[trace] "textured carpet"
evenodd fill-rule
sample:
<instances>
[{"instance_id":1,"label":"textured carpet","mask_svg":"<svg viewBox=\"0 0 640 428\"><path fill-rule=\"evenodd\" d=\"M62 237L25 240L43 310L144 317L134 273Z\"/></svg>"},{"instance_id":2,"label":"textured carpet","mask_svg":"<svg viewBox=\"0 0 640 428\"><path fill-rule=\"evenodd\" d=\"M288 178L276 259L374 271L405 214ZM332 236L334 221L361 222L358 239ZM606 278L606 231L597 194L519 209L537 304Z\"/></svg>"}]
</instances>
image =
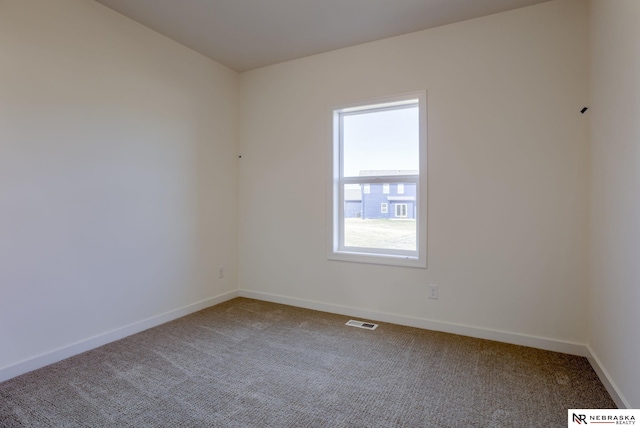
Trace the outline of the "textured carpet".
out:
<instances>
[{"instance_id":1,"label":"textured carpet","mask_svg":"<svg viewBox=\"0 0 640 428\"><path fill-rule=\"evenodd\" d=\"M348 317L247 299L238 298L24 375L0 384L0 427L512 427L566 427L567 408L616 408L614 403L585 358L437 332L382 323L374 332L344 325Z\"/></svg>"}]
</instances>

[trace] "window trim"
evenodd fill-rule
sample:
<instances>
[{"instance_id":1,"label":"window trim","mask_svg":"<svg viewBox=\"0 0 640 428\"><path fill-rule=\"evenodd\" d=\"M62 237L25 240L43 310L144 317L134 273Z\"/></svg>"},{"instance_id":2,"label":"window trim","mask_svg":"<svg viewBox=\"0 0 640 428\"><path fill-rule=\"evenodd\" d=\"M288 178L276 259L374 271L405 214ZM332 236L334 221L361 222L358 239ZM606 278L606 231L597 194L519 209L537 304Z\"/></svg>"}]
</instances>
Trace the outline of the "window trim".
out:
<instances>
[{"instance_id":1,"label":"window trim","mask_svg":"<svg viewBox=\"0 0 640 428\"><path fill-rule=\"evenodd\" d=\"M423 268L427 268L427 91L417 91L392 96L369 99L330 107L328 117L329 140L328 185L328 251L327 258L333 260ZM359 248L351 250L340 249L339 238L343 236L344 214L343 192L345 184L362 182L362 177L340 177L342 149L340 141L340 114L379 107L395 108L417 98L419 109L419 175L399 176L384 176L384 182L392 184L416 182L416 240L417 254L411 250L408 255L394 249L395 254L388 254L377 249Z\"/></svg>"}]
</instances>

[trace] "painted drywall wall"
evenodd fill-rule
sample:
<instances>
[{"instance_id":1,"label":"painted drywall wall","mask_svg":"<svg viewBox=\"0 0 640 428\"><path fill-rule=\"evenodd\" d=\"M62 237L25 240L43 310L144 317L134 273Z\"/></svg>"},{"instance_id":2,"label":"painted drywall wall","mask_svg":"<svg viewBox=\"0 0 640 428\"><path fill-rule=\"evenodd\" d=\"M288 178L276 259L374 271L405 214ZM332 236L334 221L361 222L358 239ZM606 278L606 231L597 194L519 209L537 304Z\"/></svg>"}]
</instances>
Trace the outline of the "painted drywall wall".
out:
<instances>
[{"instance_id":1,"label":"painted drywall wall","mask_svg":"<svg viewBox=\"0 0 640 428\"><path fill-rule=\"evenodd\" d=\"M580 112L588 95L588 4L579 0L562 0L348 48L243 73L240 77L240 109L239 284L242 292L267 298L274 296L383 313L577 343L586 343L586 282L588 234L588 122ZM327 195L329 130L328 111L331 105L424 89L428 91L428 269L381 266L327 260ZM439 300L427 300L427 284L440 285Z\"/></svg>"},{"instance_id":2,"label":"painted drywall wall","mask_svg":"<svg viewBox=\"0 0 640 428\"><path fill-rule=\"evenodd\" d=\"M640 13L640 3L636 0L593 0L590 5L591 67L591 106L590 110L592 167L590 276L589 346L629 407L640 408L640 366L637 359L640 354L640 310L640 265L637 258L640 253L640 123Z\"/></svg>"},{"instance_id":3,"label":"painted drywall wall","mask_svg":"<svg viewBox=\"0 0 640 428\"><path fill-rule=\"evenodd\" d=\"M226 68L90 0L0 1L0 369L236 289L237 243L237 187L236 160L237 74ZM226 277L218 280L217 266L225 266Z\"/></svg>"}]
</instances>

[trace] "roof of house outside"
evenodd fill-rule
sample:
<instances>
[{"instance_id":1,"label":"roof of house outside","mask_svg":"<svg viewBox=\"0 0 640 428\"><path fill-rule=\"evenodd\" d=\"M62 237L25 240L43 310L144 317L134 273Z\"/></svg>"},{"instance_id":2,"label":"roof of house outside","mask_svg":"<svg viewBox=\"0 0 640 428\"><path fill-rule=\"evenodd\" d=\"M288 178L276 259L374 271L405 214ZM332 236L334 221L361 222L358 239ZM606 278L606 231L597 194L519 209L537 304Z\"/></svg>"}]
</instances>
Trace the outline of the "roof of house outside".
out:
<instances>
[{"instance_id":1,"label":"roof of house outside","mask_svg":"<svg viewBox=\"0 0 640 428\"><path fill-rule=\"evenodd\" d=\"M415 197L413 196L389 196L388 195L387 200L391 202L410 201L415 201Z\"/></svg>"},{"instance_id":2,"label":"roof of house outside","mask_svg":"<svg viewBox=\"0 0 640 428\"><path fill-rule=\"evenodd\" d=\"M361 176L386 176L407 175L418 175L420 170L361 170L359 174Z\"/></svg>"}]
</instances>

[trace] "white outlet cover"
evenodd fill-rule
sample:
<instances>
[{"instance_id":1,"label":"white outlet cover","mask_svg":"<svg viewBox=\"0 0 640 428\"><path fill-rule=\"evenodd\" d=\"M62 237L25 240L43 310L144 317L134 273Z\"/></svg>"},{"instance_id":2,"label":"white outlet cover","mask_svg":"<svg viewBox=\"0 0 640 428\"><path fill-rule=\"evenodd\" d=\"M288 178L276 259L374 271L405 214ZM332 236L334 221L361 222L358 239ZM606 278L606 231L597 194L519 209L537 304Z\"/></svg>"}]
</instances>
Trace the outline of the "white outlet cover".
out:
<instances>
[{"instance_id":1,"label":"white outlet cover","mask_svg":"<svg viewBox=\"0 0 640 428\"><path fill-rule=\"evenodd\" d=\"M428 295L429 299L438 299L438 286L436 285L429 285L428 291Z\"/></svg>"}]
</instances>

